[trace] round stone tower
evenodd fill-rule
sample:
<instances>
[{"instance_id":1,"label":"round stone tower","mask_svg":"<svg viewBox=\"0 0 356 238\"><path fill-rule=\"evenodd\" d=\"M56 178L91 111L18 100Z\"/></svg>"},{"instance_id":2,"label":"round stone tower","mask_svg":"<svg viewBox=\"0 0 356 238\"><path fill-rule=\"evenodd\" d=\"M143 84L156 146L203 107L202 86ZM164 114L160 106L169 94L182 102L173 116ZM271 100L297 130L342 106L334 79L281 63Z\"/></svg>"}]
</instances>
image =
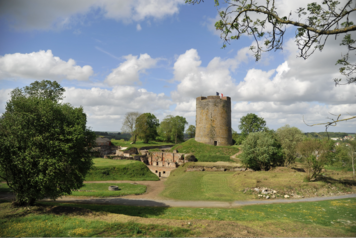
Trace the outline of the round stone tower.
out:
<instances>
[{"instance_id":1,"label":"round stone tower","mask_svg":"<svg viewBox=\"0 0 356 238\"><path fill-rule=\"evenodd\" d=\"M232 144L231 119L231 97L209 96L207 97L200 97L196 98L196 129L195 140L202 143L218 146L226 146Z\"/></svg>"}]
</instances>

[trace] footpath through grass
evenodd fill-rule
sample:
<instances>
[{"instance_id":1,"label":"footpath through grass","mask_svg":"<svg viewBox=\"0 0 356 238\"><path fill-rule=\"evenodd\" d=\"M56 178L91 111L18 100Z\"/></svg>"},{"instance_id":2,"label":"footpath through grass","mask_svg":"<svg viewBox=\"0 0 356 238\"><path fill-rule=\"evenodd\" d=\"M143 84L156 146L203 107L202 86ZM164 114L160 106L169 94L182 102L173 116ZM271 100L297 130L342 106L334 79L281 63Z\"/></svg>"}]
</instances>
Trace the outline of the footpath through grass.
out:
<instances>
[{"instance_id":1,"label":"footpath through grass","mask_svg":"<svg viewBox=\"0 0 356 238\"><path fill-rule=\"evenodd\" d=\"M240 172L215 172L205 171L185 172L186 168L201 163L187 163L173 171L166 181L164 190L161 195L168 198L180 200L186 200L227 201L263 199L265 198L257 196L261 194L253 189L266 187L277 191L276 198L282 198L288 194L291 198L298 197L334 196L347 193L356 193L356 180L352 180L352 172L341 172L329 171L325 172L325 176L318 181L308 182L304 182L305 172L301 172L297 170L284 167L279 167L270 171Z\"/></svg>"},{"instance_id":2,"label":"footpath through grass","mask_svg":"<svg viewBox=\"0 0 356 238\"><path fill-rule=\"evenodd\" d=\"M90 170L85 179L87 181L97 181L118 180L143 181L157 181L160 179L156 175L151 172L145 164L139 161L127 160L116 160L96 158L97 159L93 159L94 163L94 168Z\"/></svg>"},{"instance_id":3,"label":"footpath through grass","mask_svg":"<svg viewBox=\"0 0 356 238\"><path fill-rule=\"evenodd\" d=\"M235 162L230 159L230 155L231 156L239 152L239 151L238 147L234 146L217 146L209 145L201 143L195 141L195 139L189 139L189 140L181 144L176 145L170 150L171 152L176 149L177 149L179 153L193 153L200 163L201 162L215 162L220 161Z\"/></svg>"},{"instance_id":4,"label":"footpath through grass","mask_svg":"<svg viewBox=\"0 0 356 238\"><path fill-rule=\"evenodd\" d=\"M21 208L13 208L8 202L0 204L0 236L105 236L243 236L293 236L306 237L311 236L315 237L328 236L332 237L345 236L355 237L356 233L356 198L326 201L283 204L253 205L231 209L207 208L149 207L140 207L116 205L98 205L43 202L29 210ZM171 226L151 225L155 224L171 224ZM124 223L116 222L119 220L128 222Z\"/></svg>"}]
</instances>

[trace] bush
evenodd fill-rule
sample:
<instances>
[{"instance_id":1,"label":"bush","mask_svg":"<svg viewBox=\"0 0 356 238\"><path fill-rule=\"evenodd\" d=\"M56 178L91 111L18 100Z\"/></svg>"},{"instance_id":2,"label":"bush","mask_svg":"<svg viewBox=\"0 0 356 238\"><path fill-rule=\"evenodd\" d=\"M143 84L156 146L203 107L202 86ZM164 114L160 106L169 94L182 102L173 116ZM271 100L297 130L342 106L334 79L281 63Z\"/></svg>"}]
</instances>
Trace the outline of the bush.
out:
<instances>
[{"instance_id":1,"label":"bush","mask_svg":"<svg viewBox=\"0 0 356 238\"><path fill-rule=\"evenodd\" d=\"M240 160L245 166L255 170L268 170L272 167L283 165L284 161L282 149L280 144L277 139L275 134L272 130L268 132L260 132L250 133L244 142L243 141L242 148L243 152L240 156Z\"/></svg>"}]
</instances>

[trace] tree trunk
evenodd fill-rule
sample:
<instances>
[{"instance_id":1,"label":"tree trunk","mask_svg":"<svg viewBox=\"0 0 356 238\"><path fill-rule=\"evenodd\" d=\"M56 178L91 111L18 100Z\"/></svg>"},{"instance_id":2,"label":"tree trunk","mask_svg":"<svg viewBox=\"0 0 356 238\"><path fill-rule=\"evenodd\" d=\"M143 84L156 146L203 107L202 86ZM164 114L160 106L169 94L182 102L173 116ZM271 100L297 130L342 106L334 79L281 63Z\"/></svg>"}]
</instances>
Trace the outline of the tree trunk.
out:
<instances>
[{"instance_id":1,"label":"tree trunk","mask_svg":"<svg viewBox=\"0 0 356 238\"><path fill-rule=\"evenodd\" d=\"M132 144L135 144L137 139L137 134L135 134L133 138L133 140Z\"/></svg>"}]
</instances>

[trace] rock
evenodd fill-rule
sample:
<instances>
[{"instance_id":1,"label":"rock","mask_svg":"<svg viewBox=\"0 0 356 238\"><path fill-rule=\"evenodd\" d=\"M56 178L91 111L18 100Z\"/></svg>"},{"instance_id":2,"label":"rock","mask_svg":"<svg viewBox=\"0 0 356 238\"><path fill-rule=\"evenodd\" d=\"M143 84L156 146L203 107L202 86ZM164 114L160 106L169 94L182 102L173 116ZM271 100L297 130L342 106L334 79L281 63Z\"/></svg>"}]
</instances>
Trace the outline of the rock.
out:
<instances>
[{"instance_id":1,"label":"rock","mask_svg":"<svg viewBox=\"0 0 356 238\"><path fill-rule=\"evenodd\" d=\"M172 151L174 152L172 153L179 153L177 149L176 149Z\"/></svg>"},{"instance_id":2,"label":"rock","mask_svg":"<svg viewBox=\"0 0 356 238\"><path fill-rule=\"evenodd\" d=\"M275 194L278 192L276 190L272 190L272 193Z\"/></svg>"},{"instance_id":3,"label":"rock","mask_svg":"<svg viewBox=\"0 0 356 238\"><path fill-rule=\"evenodd\" d=\"M274 195L272 195L271 198L276 198L276 196Z\"/></svg>"},{"instance_id":4,"label":"rock","mask_svg":"<svg viewBox=\"0 0 356 238\"><path fill-rule=\"evenodd\" d=\"M258 188L254 188L254 191L259 192L261 190Z\"/></svg>"},{"instance_id":5,"label":"rock","mask_svg":"<svg viewBox=\"0 0 356 238\"><path fill-rule=\"evenodd\" d=\"M258 197L262 197L264 195L259 194Z\"/></svg>"},{"instance_id":6,"label":"rock","mask_svg":"<svg viewBox=\"0 0 356 238\"><path fill-rule=\"evenodd\" d=\"M109 185L108 190L113 191L118 191L119 190L118 186L112 186L114 185L110 186Z\"/></svg>"},{"instance_id":7,"label":"rock","mask_svg":"<svg viewBox=\"0 0 356 238\"><path fill-rule=\"evenodd\" d=\"M284 198L289 198L289 195L284 195Z\"/></svg>"},{"instance_id":8,"label":"rock","mask_svg":"<svg viewBox=\"0 0 356 238\"><path fill-rule=\"evenodd\" d=\"M266 199L269 199L271 197L267 196L266 195Z\"/></svg>"}]
</instances>

